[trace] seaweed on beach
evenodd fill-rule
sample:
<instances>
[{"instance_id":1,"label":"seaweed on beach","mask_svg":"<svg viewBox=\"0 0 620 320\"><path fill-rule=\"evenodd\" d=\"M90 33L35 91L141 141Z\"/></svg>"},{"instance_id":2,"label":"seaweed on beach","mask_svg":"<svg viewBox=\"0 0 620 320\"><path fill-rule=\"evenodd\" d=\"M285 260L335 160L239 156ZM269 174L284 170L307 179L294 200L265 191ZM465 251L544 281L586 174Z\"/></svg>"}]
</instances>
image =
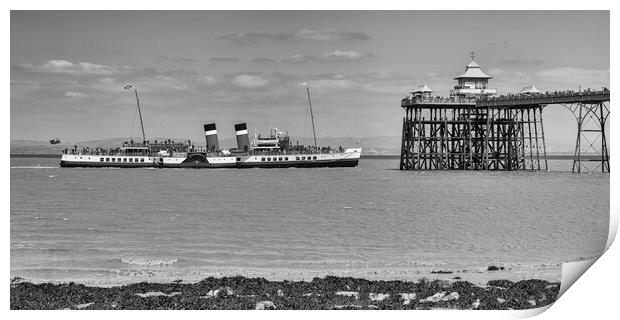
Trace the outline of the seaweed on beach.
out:
<instances>
[{"instance_id":1,"label":"seaweed on beach","mask_svg":"<svg viewBox=\"0 0 620 320\"><path fill-rule=\"evenodd\" d=\"M526 309L539 307L553 303L558 296L559 284L541 280L525 280L514 283L507 280L494 280L482 287L466 281L427 280L423 279L416 282L371 280L357 278L328 276L307 281L270 281L263 278L250 278L237 276L220 278L208 277L196 283L184 283L177 281L170 283L149 283L145 282L113 287L96 287L73 283L59 284L45 283L35 284L19 279L11 279L10 306L13 310L26 309L46 310L51 309L148 309L152 310L171 309L177 310L194 309L291 309L296 310L329 309L355 310L366 309Z\"/></svg>"}]
</instances>

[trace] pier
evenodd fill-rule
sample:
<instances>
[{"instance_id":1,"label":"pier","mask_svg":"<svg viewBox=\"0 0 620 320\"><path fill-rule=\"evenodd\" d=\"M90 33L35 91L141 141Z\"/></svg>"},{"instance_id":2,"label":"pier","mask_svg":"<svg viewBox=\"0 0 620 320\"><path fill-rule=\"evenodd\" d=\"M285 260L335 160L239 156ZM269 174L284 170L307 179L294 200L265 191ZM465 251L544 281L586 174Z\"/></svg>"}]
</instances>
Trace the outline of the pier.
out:
<instances>
[{"instance_id":1,"label":"pier","mask_svg":"<svg viewBox=\"0 0 620 320\"><path fill-rule=\"evenodd\" d=\"M573 159L573 172L592 171L609 172L609 158L605 128L609 114L610 91L605 88L598 90L551 92L539 92L533 85L518 94L495 96L496 90L488 88L488 76L481 71L472 54L472 61L466 68L465 73L454 79L460 81L448 97L431 96L432 90L425 84L419 87L401 101L401 106L405 111L402 134L400 165L400 170L548 170L548 163L543 122L543 110L550 105L560 105L571 111L577 122L576 142ZM597 165L593 168L584 164L592 162Z\"/></svg>"}]
</instances>

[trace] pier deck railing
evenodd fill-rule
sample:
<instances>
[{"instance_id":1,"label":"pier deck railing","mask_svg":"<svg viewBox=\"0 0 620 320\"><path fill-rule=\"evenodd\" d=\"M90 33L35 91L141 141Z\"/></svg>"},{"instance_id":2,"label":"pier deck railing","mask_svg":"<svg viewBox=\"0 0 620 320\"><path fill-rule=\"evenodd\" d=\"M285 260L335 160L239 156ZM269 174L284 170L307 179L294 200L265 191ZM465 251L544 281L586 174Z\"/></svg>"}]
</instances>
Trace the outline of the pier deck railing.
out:
<instances>
[{"instance_id":1,"label":"pier deck railing","mask_svg":"<svg viewBox=\"0 0 620 320\"><path fill-rule=\"evenodd\" d=\"M443 105L450 106L448 105L460 106L464 105L475 106L476 100L472 98L456 97L408 97L401 101L401 107L416 106L416 105L421 106Z\"/></svg>"},{"instance_id":2,"label":"pier deck railing","mask_svg":"<svg viewBox=\"0 0 620 320\"><path fill-rule=\"evenodd\" d=\"M577 92L573 91L551 92L528 94L513 94L491 97L493 96L483 96L477 99L464 97L408 97L401 100L401 107L418 106L447 105L467 105L479 107L501 107L524 106L540 105L573 103L594 104L610 100L610 90L601 90L599 91L585 91Z\"/></svg>"},{"instance_id":3,"label":"pier deck railing","mask_svg":"<svg viewBox=\"0 0 620 320\"><path fill-rule=\"evenodd\" d=\"M568 104L572 103L593 104L599 103L610 100L610 90L602 90L600 91L586 91L576 92L572 91L560 92L549 92L524 95L525 94L506 95L495 97L482 97L476 101L476 107L501 107L524 106L558 104Z\"/></svg>"}]
</instances>

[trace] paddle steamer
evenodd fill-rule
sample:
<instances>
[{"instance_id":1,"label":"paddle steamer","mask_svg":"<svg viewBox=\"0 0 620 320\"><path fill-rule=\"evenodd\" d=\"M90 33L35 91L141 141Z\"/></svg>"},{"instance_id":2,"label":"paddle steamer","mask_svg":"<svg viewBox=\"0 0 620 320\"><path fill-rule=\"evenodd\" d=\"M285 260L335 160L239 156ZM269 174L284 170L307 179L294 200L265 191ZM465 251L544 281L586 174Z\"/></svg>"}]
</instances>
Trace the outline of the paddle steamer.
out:
<instances>
[{"instance_id":1,"label":"paddle steamer","mask_svg":"<svg viewBox=\"0 0 620 320\"><path fill-rule=\"evenodd\" d=\"M206 148L197 147L189 140L178 142L170 140L149 142L145 137L138 93L134 88L142 132L142 142L129 141L124 143L122 147L113 149L95 148L79 148L75 146L70 150L65 150L60 161L60 167L107 167L130 168L142 167L163 168L255 168L322 167L354 167L358 165L362 149L359 145L352 148L341 148L321 147L317 146L313 115L309 88L307 87L308 99L312 122L314 142L314 146L307 146L291 143L288 133L280 131L276 128L271 130L268 136L262 136L255 133L251 144L246 123L235 124L237 147L229 149L220 149L217 134L216 123L209 123L204 125ZM126 89L133 88L127 85Z\"/></svg>"}]
</instances>

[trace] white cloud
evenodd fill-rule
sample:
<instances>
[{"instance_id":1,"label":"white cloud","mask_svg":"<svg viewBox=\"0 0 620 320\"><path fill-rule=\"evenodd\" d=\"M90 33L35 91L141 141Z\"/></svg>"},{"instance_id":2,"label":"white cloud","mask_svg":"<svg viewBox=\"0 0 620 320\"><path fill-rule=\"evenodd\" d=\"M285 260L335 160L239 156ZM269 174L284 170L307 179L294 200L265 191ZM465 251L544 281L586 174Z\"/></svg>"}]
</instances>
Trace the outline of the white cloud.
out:
<instances>
[{"instance_id":1,"label":"white cloud","mask_svg":"<svg viewBox=\"0 0 620 320\"><path fill-rule=\"evenodd\" d=\"M78 92L68 91L64 93L64 96L73 99L85 99L90 98L90 96L86 94Z\"/></svg>"},{"instance_id":2,"label":"white cloud","mask_svg":"<svg viewBox=\"0 0 620 320\"><path fill-rule=\"evenodd\" d=\"M232 41L242 45L247 45L261 43L267 41L336 41L359 40L367 40L370 38L367 34L359 32L353 32L339 31L331 29L316 30L308 29L303 29L294 33L290 32L274 33L259 32L241 33L235 33L219 36L219 39Z\"/></svg>"},{"instance_id":3,"label":"white cloud","mask_svg":"<svg viewBox=\"0 0 620 320\"><path fill-rule=\"evenodd\" d=\"M348 51L336 49L332 51L319 56L310 55L306 54L295 54L283 60L285 62L292 63L315 62L325 62L348 61L357 60L368 57L373 56L370 54L363 54L356 51Z\"/></svg>"},{"instance_id":4,"label":"white cloud","mask_svg":"<svg viewBox=\"0 0 620 320\"><path fill-rule=\"evenodd\" d=\"M10 82L11 86L23 86L27 87L40 86L41 83L37 81L30 81L26 80L22 81L12 80Z\"/></svg>"},{"instance_id":5,"label":"white cloud","mask_svg":"<svg viewBox=\"0 0 620 320\"><path fill-rule=\"evenodd\" d=\"M237 63L242 61L242 59L235 57L213 57L209 59L211 62L220 63Z\"/></svg>"},{"instance_id":6,"label":"white cloud","mask_svg":"<svg viewBox=\"0 0 620 320\"><path fill-rule=\"evenodd\" d=\"M259 57L251 60L251 62L256 63L274 63L277 61L271 58Z\"/></svg>"},{"instance_id":7,"label":"white cloud","mask_svg":"<svg viewBox=\"0 0 620 320\"><path fill-rule=\"evenodd\" d=\"M30 73L37 73L58 74L80 76L108 76L126 73L133 71L133 68L127 67L123 67L109 66L85 62L74 63L66 60L50 60L45 63L37 66L27 63L17 65L16 67Z\"/></svg>"},{"instance_id":8,"label":"white cloud","mask_svg":"<svg viewBox=\"0 0 620 320\"><path fill-rule=\"evenodd\" d=\"M275 40L279 39L279 35L277 34L258 32L253 33L235 33L223 35L219 36L219 39L232 41L238 43L236 44L245 45L254 44L269 40ZM286 38L291 38L290 34L286 34Z\"/></svg>"},{"instance_id":9,"label":"white cloud","mask_svg":"<svg viewBox=\"0 0 620 320\"><path fill-rule=\"evenodd\" d=\"M199 84L203 84L208 86L212 86L216 84L217 83L217 79L215 77L211 76L205 76L198 78L197 81Z\"/></svg>"},{"instance_id":10,"label":"white cloud","mask_svg":"<svg viewBox=\"0 0 620 320\"><path fill-rule=\"evenodd\" d=\"M253 88L265 86L269 84L269 81L266 79L258 76L246 74L236 75L232 82L233 82L234 85L245 88Z\"/></svg>"},{"instance_id":11,"label":"white cloud","mask_svg":"<svg viewBox=\"0 0 620 320\"><path fill-rule=\"evenodd\" d=\"M116 96L123 94L123 86L130 84L137 89L139 93L148 92L156 92L183 91L189 89L189 85L186 83L176 78L164 75L156 75L148 77L142 77L129 80L130 79L119 79L111 77L101 78L90 84L88 88Z\"/></svg>"},{"instance_id":12,"label":"white cloud","mask_svg":"<svg viewBox=\"0 0 620 320\"><path fill-rule=\"evenodd\" d=\"M353 60L362 58L363 56L361 53L354 51L335 50L326 54L325 53L325 58L329 59L340 60Z\"/></svg>"},{"instance_id":13,"label":"white cloud","mask_svg":"<svg viewBox=\"0 0 620 320\"><path fill-rule=\"evenodd\" d=\"M345 40L366 40L370 38L366 34L358 32L346 32L338 31L331 29L315 30L307 29L303 29L296 34L296 38L300 39L309 40L326 41Z\"/></svg>"},{"instance_id":14,"label":"white cloud","mask_svg":"<svg viewBox=\"0 0 620 320\"><path fill-rule=\"evenodd\" d=\"M299 63L312 61L316 61L317 59L316 57L309 55L297 54L295 54L287 58L282 61L289 63Z\"/></svg>"}]
</instances>

